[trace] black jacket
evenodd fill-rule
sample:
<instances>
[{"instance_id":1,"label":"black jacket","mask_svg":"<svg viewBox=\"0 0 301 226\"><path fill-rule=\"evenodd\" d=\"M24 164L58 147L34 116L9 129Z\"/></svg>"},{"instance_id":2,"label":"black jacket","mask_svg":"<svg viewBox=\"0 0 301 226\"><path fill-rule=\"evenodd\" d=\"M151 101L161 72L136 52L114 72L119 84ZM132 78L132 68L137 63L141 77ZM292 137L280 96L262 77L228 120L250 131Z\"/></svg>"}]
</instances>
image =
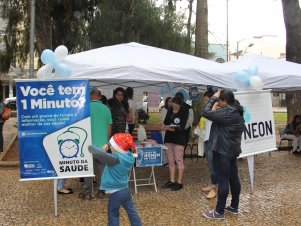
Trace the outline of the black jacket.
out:
<instances>
[{"instance_id":1,"label":"black jacket","mask_svg":"<svg viewBox=\"0 0 301 226\"><path fill-rule=\"evenodd\" d=\"M245 129L245 122L243 117L240 113L238 106L233 105L229 105L225 107L220 108L214 111L211 110L213 105L218 100L214 95L209 101L204 108L203 115L207 119L212 121L212 123L208 145L208 149L229 156L238 157L241 152L241 140L242 134Z\"/></svg>"}]
</instances>

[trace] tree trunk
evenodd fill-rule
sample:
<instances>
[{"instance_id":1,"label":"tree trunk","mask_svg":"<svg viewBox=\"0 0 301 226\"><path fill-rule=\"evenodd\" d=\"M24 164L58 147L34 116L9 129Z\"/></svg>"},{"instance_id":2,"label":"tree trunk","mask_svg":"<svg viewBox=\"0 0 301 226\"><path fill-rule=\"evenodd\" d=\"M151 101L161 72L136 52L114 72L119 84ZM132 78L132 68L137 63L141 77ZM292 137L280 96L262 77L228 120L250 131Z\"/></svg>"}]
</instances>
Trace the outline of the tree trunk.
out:
<instances>
[{"instance_id":1,"label":"tree trunk","mask_svg":"<svg viewBox=\"0 0 301 226\"><path fill-rule=\"evenodd\" d=\"M208 15L207 0L198 0L197 2L196 21L196 32L195 37L196 35L195 42L195 55L203 58L208 59Z\"/></svg>"},{"instance_id":2,"label":"tree trunk","mask_svg":"<svg viewBox=\"0 0 301 226\"><path fill-rule=\"evenodd\" d=\"M301 34L301 13L299 4L299 0L282 0L283 13L284 17L284 21L286 29L286 60L297 63L301 63L301 44L300 40ZM301 113L301 92L295 92L287 92L286 96L287 110L287 115L288 121L292 121L294 115Z\"/></svg>"},{"instance_id":3,"label":"tree trunk","mask_svg":"<svg viewBox=\"0 0 301 226\"><path fill-rule=\"evenodd\" d=\"M203 58L208 59L208 15L207 0L197 0L196 21L195 42L195 55ZM201 114L204 104L203 93L200 93L200 99L196 101L193 101L192 106L194 112L195 118L195 122L196 124L199 118L200 118Z\"/></svg>"},{"instance_id":4,"label":"tree trunk","mask_svg":"<svg viewBox=\"0 0 301 226\"><path fill-rule=\"evenodd\" d=\"M187 24L187 32L186 41L187 43L186 42L187 46L191 47L189 46L191 46L191 23L193 8L192 8L194 0L189 0L189 6L188 4L189 14ZM187 52L185 52L189 54L191 49L192 48L189 48Z\"/></svg>"}]
</instances>

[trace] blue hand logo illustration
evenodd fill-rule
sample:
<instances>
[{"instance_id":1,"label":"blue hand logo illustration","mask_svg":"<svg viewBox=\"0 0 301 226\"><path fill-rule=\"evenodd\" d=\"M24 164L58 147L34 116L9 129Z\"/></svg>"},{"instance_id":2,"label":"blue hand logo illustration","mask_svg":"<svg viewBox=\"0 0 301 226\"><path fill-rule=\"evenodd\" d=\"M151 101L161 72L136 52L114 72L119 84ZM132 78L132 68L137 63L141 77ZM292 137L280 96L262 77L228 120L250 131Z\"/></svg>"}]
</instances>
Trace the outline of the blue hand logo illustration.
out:
<instances>
[{"instance_id":1,"label":"blue hand logo illustration","mask_svg":"<svg viewBox=\"0 0 301 226\"><path fill-rule=\"evenodd\" d=\"M245 122L250 122L251 118L251 116L249 112L247 110L245 106L243 106L243 111L244 111L243 115Z\"/></svg>"}]
</instances>

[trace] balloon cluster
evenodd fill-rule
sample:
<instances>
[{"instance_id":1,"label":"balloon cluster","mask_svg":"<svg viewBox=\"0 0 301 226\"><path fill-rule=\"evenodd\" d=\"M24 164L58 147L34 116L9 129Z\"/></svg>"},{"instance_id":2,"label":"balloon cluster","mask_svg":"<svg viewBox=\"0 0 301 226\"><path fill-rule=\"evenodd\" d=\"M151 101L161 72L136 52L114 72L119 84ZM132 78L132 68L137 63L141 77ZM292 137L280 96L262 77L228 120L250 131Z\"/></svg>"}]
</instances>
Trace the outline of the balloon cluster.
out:
<instances>
[{"instance_id":1,"label":"balloon cluster","mask_svg":"<svg viewBox=\"0 0 301 226\"><path fill-rule=\"evenodd\" d=\"M239 71L235 73L235 80L243 87L250 87L256 91L264 89L263 88L263 84L262 80L259 76L255 75L258 73L258 67L255 65L251 65L248 69L247 71Z\"/></svg>"},{"instance_id":2,"label":"balloon cluster","mask_svg":"<svg viewBox=\"0 0 301 226\"><path fill-rule=\"evenodd\" d=\"M40 68L37 73L37 78L40 79L48 79L53 77L53 72L52 74L53 70L55 74L56 75L60 77L69 77L71 74L71 68L67 65L61 62L68 54L68 48L63 45L61 45L56 48L54 52L50 49L46 49L42 52L41 56L41 60L43 64L46 64Z\"/></svg>"}]
</instances>

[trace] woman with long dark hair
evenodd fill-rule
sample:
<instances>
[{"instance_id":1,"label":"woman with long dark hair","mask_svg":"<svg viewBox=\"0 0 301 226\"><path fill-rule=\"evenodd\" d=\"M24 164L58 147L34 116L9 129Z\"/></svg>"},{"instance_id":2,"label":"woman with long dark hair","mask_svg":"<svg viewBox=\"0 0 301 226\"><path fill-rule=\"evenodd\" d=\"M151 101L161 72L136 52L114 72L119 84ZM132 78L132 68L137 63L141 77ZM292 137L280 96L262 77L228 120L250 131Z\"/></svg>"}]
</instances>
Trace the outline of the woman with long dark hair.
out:
<instances>
[{"instance_id":1,"label":"woman with long dark hair","mask_svg":"<svg viewBox=\"0 0 301 226\"><path fill-rule=\"evenodd\" d=\"M238 174L237 159L241 152L241 140L242 134L245 129L243 114L243 108L235 98L233 92L229 90L222 90L215 93L204 107L203 116L204 117L212 121L212 123L208 145L208 150L213 152L213 162L217 171L218 193L216 208L210 211L206 211L202 214L207 218L218 219L224 219L224 211L227 211L233 214L238 214L239 199L241 188L241 186ZM226 203L229 192L229 184L230 186L232 198L230 205L226 207ZM217 102L218 108L215 107Z\"/></svg>"},{"instance_id":2,"label":"woman with long dark hair","mask_svg":"<svg viewBox=\"0 0 301 226\"><path fill-rule=\"evenodd\" d=\"M112 125L112 136L117 133L124 133L126 130L126 124L127 120L132 122L132 116L129 111L129 105L127 99L125 95L125 90L121 87L119 87L114 90L112 98L108 100L107 104L111 111L113 124Z\"/></svg>"},{"instance_id":3,"label":"woman with long dark hair","mask_svg":"<svg viewBox=\"0 0 301 226\"><path fill-rule=\"evenodd\" d=\"M188 110L182 106L182 99L176 95L172 100L172 107L168 110L163 124L162 125L162 130L166 132L164 142L168 148L167 152L170 174L170 179L167 183L162 186L162 188L171 188L172 191L177 191L183 188L184 170L184 163L183 156L184 158L185 138L185 133L184 133L187 120L188 120ZM176 181L176 167L175 162L177 163L178 173L178 178Z\"/></svg>"}]
</instances>

